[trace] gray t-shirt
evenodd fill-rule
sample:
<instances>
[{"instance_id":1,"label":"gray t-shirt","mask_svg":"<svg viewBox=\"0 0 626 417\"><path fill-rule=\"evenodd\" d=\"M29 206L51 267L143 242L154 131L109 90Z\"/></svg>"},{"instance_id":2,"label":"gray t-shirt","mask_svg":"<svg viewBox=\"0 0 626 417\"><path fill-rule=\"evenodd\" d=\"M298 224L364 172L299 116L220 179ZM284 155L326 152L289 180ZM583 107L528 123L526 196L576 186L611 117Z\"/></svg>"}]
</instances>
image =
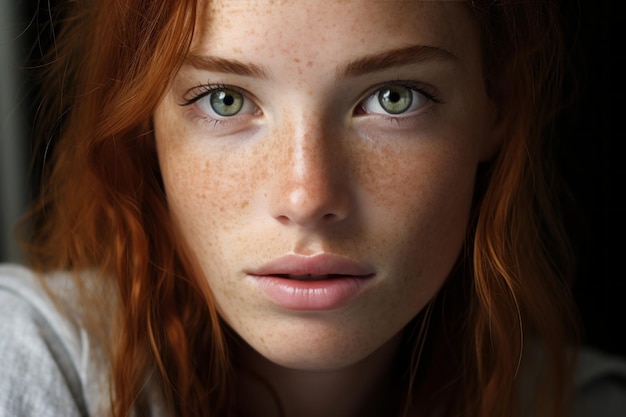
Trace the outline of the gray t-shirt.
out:
<instances>
[{"instance_id":1,"label":"gray t-shirt","mask_svg":"<svg viewBox=\"0 0 626 417\"><path fill-rule=\"evenodd\" d=\"M95 417L106 416L109 404L108 368L101 355L78 319L74 323L61 313L41 288L38 280L28 269L15 265L0 265L0 417ZM587 349L580 352L578 368L575 376L576 400L572 417L626 417L626 361ZM62 300L71 298L74 290L73 280L65 272L49 276L48 282L55 294ZM154 386L144 394L149 396L151 417L165 417L164 406Z\"/></svg>"}]
</instances>

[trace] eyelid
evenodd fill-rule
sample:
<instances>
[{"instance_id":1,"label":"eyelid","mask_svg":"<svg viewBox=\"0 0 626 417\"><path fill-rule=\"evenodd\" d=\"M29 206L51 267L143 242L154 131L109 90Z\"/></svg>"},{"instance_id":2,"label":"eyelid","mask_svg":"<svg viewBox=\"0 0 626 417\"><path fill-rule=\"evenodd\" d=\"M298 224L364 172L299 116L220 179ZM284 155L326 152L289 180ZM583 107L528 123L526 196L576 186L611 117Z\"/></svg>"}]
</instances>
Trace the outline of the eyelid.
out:
<instances>
[{"instance_id":1,"label":"eyelid","mask_svg":"<svg viewBox=\"0 0 626 417\"><path fill-rule=\"evenodd\" d=\"M208 82L205 84L200 84L187 90L183 96L183 102L178 105L183 106L188 106L193 104L199 100L218 90L225 89L231 90L243 95L246 99L250 99L250 94L242 88L236 86L219 83L212 83Z\"/></svg>"},{"instance_id":2,"label":"eyelid","mask_svg":"<svg viewBox=\"0 0 626 417\"><path fill-rule=\"evenodd\" d=\"M431 85L419 81L405 80L396 80L392 81L388 81L375 85L368 90L359 101L359 106L364 101L383 89L394 86L401 86L409 89L414 90L423 95L428 99L436 103L442 103L438 96L439 94L436 88Z\"/></svg>"}]
</instances>

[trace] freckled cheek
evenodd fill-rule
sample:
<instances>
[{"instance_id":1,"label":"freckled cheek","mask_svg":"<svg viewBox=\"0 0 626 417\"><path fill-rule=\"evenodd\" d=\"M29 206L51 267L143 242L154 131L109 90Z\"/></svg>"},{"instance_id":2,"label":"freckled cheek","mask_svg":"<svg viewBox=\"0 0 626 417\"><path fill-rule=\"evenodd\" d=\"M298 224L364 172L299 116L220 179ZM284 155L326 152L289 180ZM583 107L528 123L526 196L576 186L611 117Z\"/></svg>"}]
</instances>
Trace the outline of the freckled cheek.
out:
<instances>
[{"instance_id":1,"label":"freckled cheek","mask_svg":"<svg viewBox=\"0 0 626 417\"><path fill-rule=\"evenodd\" d=\"M196 258L210 286L218 295L218 306L227 300L238 300L242 297L230 284L233 273L232 264L233 257L238 258L241 254L255 249L249 245L246 232L249 228L250 214L254 172L232 158L220 157L196 150L195 152L171 153L167 154L169 158L163 161L162 169L171 212L186 244Z\"/></svg>"},{"instance_id":2,"label":"freckled cheek","mask_svg":"<svg viewBox=\"0 0 626 417\"><path fill-rule=\"evenodd\" d=\"M246 210L250 203L250 193L252 189L252 179L244 166L239 166L231 161L230 163L213 158L198 158L182 159L172 177L172 182L168 194L176 194L178 201L189 214L194 213L195 221L202 222L211 227L219 226L223 228L227 225L237 226L232 222L242 210Z\"/></svg>"},{"instance_id":3,"label":"freckled cheek","mask_svg":"<svg viewBox=\"0 0 626 417\"><path fill-rule=\"evenodd\" d=\"M390 239L407 244L432 247L462 240L467 222L472 198L476 163L462 148L418 146L380 148L375 154L370 154L358 164L357 177L371 210L371 217L367 223L378 225Z\"/></svg>"},{"instance_id":4,"label":"freckled cheek","mask_svg":"<svg viewBox=\"0 0 626 417\"><path fill-rule=\"evenodd\" d=\"M438 196L442 190L446 193L472 188L474 171L474 163L460 155L459 151L443 148L420 146L390 147L381 147L373 151L363 151L359 154L355 154L351 163L355 168L355 179L363 190L376 201L392 210L414 210L410 201L415 201L422 206Z\"/></svg>"}]
</instances>

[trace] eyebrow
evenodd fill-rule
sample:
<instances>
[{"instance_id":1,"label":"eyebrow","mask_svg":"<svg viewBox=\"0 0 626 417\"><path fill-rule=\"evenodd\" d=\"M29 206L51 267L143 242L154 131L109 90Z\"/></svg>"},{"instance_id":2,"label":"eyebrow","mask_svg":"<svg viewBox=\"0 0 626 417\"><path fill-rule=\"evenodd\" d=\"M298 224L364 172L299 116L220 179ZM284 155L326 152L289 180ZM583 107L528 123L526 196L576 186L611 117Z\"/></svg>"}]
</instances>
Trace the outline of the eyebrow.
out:
<instances>
[{"instance_id":1,"label":"eyebrow","mask_svg":"<svg viewBox=\"0 0 626 417\"><path fill-rule=\"evenodd\" d=\"M233 59L227 59L214 56L200 55L190 53L185 58L183 62L183 66L190 66L196 69L212 72L229 73L244 76L259 78L268 78L268 71L257 65L249 63L245 63L241 61Z\"/></svg>"},{"instance_id":2,"label":"eyebrow","mask_svg":"<svg viewBox=\"0 0 626 417\"><path fill-rule=\"evenodd\" d=\"M399 48L368 55L354 60L339 68L337 73L341 77L355 77L366 74L385 70L394 67L436 61L446 61L453 62L459 60L456 56L450 52L444 49L432 46L422 45L414 45L406 47Z\"/></svg>"},{"instance_id":3,"label":"eyebrow","mask_svg":"<svg viewBox=\"0 0 626 417\"><path fill-rule=\"evenodd\" d=\"M424 45L413 45L368 55L353 60L338 68L337 74L338 78L354 77L395 67L434 61L448 61L453 62L458 59L453 53L441 48ZM229 73L238 75L265 79L268 78L269 71L258 65L237 60L205 55L201 55L190 53L184 59L183 66L190 66L196 69L212 72Z\"/></svg>"}]
</instances>

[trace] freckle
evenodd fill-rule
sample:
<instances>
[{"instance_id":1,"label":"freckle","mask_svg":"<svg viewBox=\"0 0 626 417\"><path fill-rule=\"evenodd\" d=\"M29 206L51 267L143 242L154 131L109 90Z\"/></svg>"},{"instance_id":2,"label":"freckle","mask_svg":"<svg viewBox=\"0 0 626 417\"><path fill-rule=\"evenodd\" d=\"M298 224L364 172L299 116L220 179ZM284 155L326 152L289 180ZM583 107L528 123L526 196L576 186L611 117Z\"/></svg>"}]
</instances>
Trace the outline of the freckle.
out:
<instances>
[{"instance_id":1,"label":"freckle","mask_svg":"<svg viewBox=\"0 0 626 417\"><path fill-rule=\"evenodd\" d=\"M313 65L313 61L308 61L307 63L307 67L312 67Z\"/></svg>"},{"instance_id":2,"label":"freckle","mask_svg":"<svg viewBox=\"0 0 626 417\"><path fill-rule=\"evenodd\" d=\"M300 59L298 58L294 58L293 62L294 61L296 63L300 63Z\"/></svg>"},{"instance_id":3,"label":"freckle","mask_svg":"<svg viewBox=\"0 0 626 417\"><path fill-rule=\"evenodd\" d=\"M241 208L243 209L244 208L248 206L249 204L250 203L246 200L247 201L243 201L240 207Z\"/></svg>"}]
</instances>

